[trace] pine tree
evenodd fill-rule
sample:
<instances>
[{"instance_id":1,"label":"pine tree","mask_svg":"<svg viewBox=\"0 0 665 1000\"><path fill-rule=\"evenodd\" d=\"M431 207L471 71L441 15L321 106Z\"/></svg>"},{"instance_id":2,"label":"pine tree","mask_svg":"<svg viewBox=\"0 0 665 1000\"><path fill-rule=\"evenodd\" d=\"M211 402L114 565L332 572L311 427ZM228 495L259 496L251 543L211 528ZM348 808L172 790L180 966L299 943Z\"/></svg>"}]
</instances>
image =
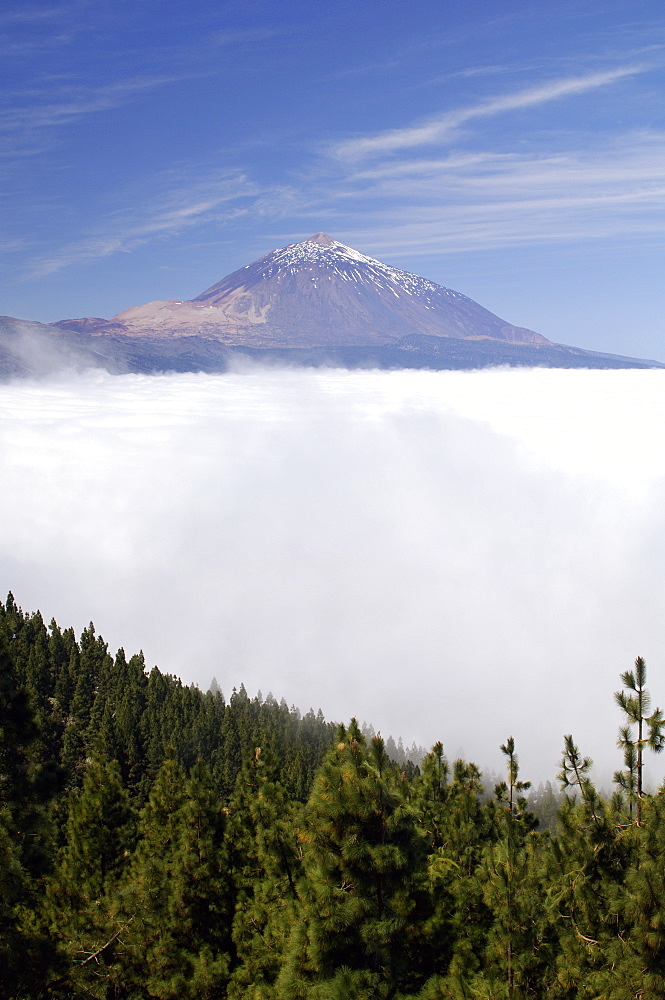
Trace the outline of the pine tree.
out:
<instances>
[{"instance_id":1,"label":"pine tree","mask_svg":"<svg viewBox=\"0 0 665 1000\"><path fill-rule=\"evenodd\" d=\"M629 823L633 822L636 809L636 804L638 796L637 767L638 760L637 749L630 736L630 730L627 726L620 729L619 746L623 747L624 765L624 770L619 770L614 773L613 780L617 785L617 798L615 802L618 816L622 812L627 804Z\"/></svg>"},{"instance_id":2,"label":"pine tree","mask_svg":"<svg viewBox=\"0 0 665 1000\"><path fill-rule=\"evenodd\" d=\"M465 981L481 966L491 921L490 912L483 899L482 884L477 874L487 849L496 841L498 834L493 811L480 800L484 791L479 770L475 764L459 759L454 762L447 801L445 833L445 858L450 877L450 889L453 898L451 918L452 955L450 973L454 980Z\"/></svg>"},{"instance_id":3,"label":"pine tree","mask_svg":"<svg viewBox=\"0 0 665 1000\"><path fill-rule=\"evenodd\" d=\"M128 873L124 904L127 919L123 976L133 987L161 1000L206 1000L222 996L229 973L230 955L230 890L224 843L225 820L207 769L198 762L187 782L174 757L169 756L159 771L148 802L140 818L138 846Z\"/></svg>"},{"instance_id":4,"label":"pine tree","mask_svg":"<svg viewBox=\"0 0 665 1000\"><path fill-rule=\"evenodd\" d=\"M535 919L534 881L538 865L533 844L527 848L527 838L536 825L535 818L528 811L526 798L521 794L530 787L530 782L519 781L519 764L514 738L510 737L500 748L506 759L507 781L500 782L495 789L496 800L500 807L498 814L501 839L487 850L482 870L484 900L492 912L493 922L489 935L486 953L490 970L495 966L499 974L504 976L508 997L530 987L534 963L524 962L525 958L539 946L540 926Z\"/></svg>"},{"instance_id":5,"label":"pine tree","mask_svg":"<svg viewBox=\"0 0 665 1000\"><path fill-rule=\"evenodd\" d=\"M48 970L55 968L55 954L51 944L26 916L32 911L47 866L49 834L46 815L47 801L57 789L49 779L49 769L34 754L40 735L27 690L20 685L7 638L8 627L6 622L0 625L0 966L2 970L0 997L15 997L28 994L48 979ZM14 610L8 598L9 609Z\"/></svg>"},{"instance_id":6,"label":"pine tree","mask_svg":"<svg viewBox=\"0 0 665 1000\"><path fill-rule=\"evenodd\" d=\"M89 626L81 633L80 652L73 652L70 661L70 671L74 685L73 694L63 744L63 764L67 767L70 777L70 784L80 787L85 773L86 759L97 735L97 728L90 725L95 697L101 680L106 678L112 663L107 650L107 646L102 637L96 635L94 626L91 621Z\"/></svg>"},{"instance_id":7,"label":"pine tree","mask_svg":"<svg viewBox=\"0 0 665 1000\"><path fill-rule=\"evenodd\" d=\"M423 758L420 777L416 783L416 793L415 804L421 829L431 852L443 845L445 837L444 829L447 810L449 767L444 752L443 745L440 741L435 743L430 752Z\"/></svg>"},{"instance_id":8,"label":"pine tree","mask_svg":"<svg viewBox=\"0 0 665 1000\"><path fill-rule=\"evenodd\" d=\"M646 666L643 657L636 657L634 671L626 671L621 676L622 683L632 694L621 691L615 693L615 700L626 716L627 725L621 728L618 743L621 748L629 751L629 760L634 762L636 785L635 793L636 805L636 825L640 825L641 821L643 790L643 752L646 747L659 754L665 747L665 719L661 710L657 708L650 714L651 700L650 695L646 689ZM637 734L633 735L632 726L637 726Z\"/></svg>"},{"instance_id":9,"label":"pine tree","mask_svg":"<svg viewBox=\"0 0 665 1000\"><path fill-rule=\"evenodd\" d=\"M74 987L94 996L105 997L108 985L114 981L113 969L119 939L126 926L126 920L119 911L118 888L135 842L135 818L116 762L96 758L87 767L82 788L72 790L64 845L55 872L48 885L45 911L54 939L59 940L70 967L70 980Z\"/></svg>"},{"instance_id":10,"label":"pine tree","mask_svg":"<svg viewBox=\"0 0 665 1000\"><path fill-rule=\"evenodd\" d=\"M643 821L633 863L628 867L622 889L616 896L619 919L628 932L614 938L608 955L609 963L615 974L615 982L609 989L617 994L616 980L622 984L622 992L640 996L640 1000L661 1000L665 993L665 797L662 793L644 803Z\"/></svg>"},{"instance_id":11,"label":"pine tree","mask_svg":"<svg viewBox=\"0 0 665 1000\"><path fill-rule=\"evenodd\" d=\"M236 951L236 965L229 987L229 998L264 1000L272 995L290 930L298 911L296 884L300 876L300 850L296 835L298 825L297 808L287 798L284 788L276 777L276 769L258 747L239 775L234 793L229 803L229 837L236 901L233 923L233 939Z\"/></svg>"},{"instance_id":12,"label":"pine tree","mask_svg":"<svg viewBox=\"0 0 665 1000\"><path fill-rule=\"evenodd\" d=\"M406 806L380 736L374 739L369 753L355 719L347 730L340 726L337 745L327 756L316 777L306 810L303 835L304 876L298 888L303 907L278 984L280 996L343 996L346 989L353 989L352 996L360 996L363 989L383 996L383 991L410 985L411 970L407 962L410 919L413 913L412 881L420 846L412 812Z\"/></svg>"},{"instance_id":13,"label":"pine tree","mask_svg":"<svg viewBox=\"0 0 665 1000\"><path fill-rule=\"evenodd\" d=\"M462 870L458 850L460 845L455 834L451 801L459 790L449 784L449 768L441 742L437 742L422 760L421 773L414 783L411 804L417 820L419 835L423 838L427 859L426 865L419 866L418 880L427 894L427 905L418 907L419 924L412 962L427 979L445 974L448 970L455 942L455 915L457 882Z\"/></svg>"},{"instance_id":14,"label":"pine tree","mask_svg":"<svg viewBox=\"0 0 665 1000\"><path fill-rule=\"evenodd\" d=\"M599 823L602 806L594 786L588 776L593 763L591 757L582 757L571 735L566 735L564 739L564 748L559 779L562 789L578 788L582 799L590 815L595 823Z\"/></svg>"},{"instance_id":15,"label":"pine tree","mask_svg":"<svg viewBox=\"0 0 665 1000\"><path fill-rule=\"evenodd\" d=\"M589 776L592 760L581 755L571 736L566 736L559 779L564 789L575 788L579 790L579 798L567 794L558 814L558 835L551 842L546 860L547 874L544 901L549 913L549 920L558 938L557 979L573 997L593 978L595 971L605 965L608 942L622 933L615 902L622 885L632 846L625 838L617 837L607 806L600 798Z\"/></svg>"},{"instance_id":16,"label":"pine tree","mask_svg":"<svg viewBox=\"0 0 665 1000\"><path fill-rule=\"evenodd\" d=\"M221 730L221 740L219 769L223 793L227 798L232 794L237 777L241 770L243 757L237 718L237 704L238 700L236 694L234 703L227 708L224 714Z\"/></svg>"}]
</instances>

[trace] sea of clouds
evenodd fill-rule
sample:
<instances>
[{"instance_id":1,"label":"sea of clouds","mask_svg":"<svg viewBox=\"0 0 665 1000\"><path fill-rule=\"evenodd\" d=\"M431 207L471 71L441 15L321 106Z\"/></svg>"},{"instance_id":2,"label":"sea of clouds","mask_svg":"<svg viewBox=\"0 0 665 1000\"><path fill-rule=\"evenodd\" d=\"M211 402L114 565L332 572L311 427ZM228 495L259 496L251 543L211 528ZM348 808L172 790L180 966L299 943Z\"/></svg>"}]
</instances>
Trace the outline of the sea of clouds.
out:
<instances>
[{"instance_id":1,"label":"sea of clouds","mask_svg":"<svg viewBox=\"0 0 665 1000\"><path fill-rule=\"evenodd\" d=\"M227 696L241 684L338 720L365 719L386 734L427 745L440 738L452 757L461 753L487 767L501 769L500 743L515 735L524 778L554 778L565 732L597 760L601 781L622 763L615 745L620 716L612 697L638 653L646 658L654 701L665 706L665 371L489 370L474 372L362 372L247 368L223 375L113 376L94 372L0 386L0 583L22 606L80 630L92 619L114 652L118 645L205 689L214 675ZM659 782L664 768L657 761L650 774Z\"/></svg>"}]
</instances>

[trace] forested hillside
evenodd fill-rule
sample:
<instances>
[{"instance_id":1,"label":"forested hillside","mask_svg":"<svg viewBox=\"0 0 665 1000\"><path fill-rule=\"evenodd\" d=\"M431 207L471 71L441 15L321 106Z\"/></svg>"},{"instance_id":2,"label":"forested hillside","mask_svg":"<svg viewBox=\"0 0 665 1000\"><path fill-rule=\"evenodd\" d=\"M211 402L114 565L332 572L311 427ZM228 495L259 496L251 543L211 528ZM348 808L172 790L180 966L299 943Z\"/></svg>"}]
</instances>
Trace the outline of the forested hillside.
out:
<instances>
[{"instance_id":1,"label":"forested hillside","mask_svg":"<svg viewBox=\"0 0 665 1000\"><path fill-rule=\"evenodd\" d=\"M643 660L622 676L617 698L624 765L611 800L601 799L590 780L590 765L571 736L562 737L561 786L567 791L552 829L541 829L529 810L512 737L502 747L506 776L488 798L474 763L447 760L439 742L417 767L393 763L380 736L366 737L356 722L334 728L317 715L235 691L227 704L219 691L204 693L154 669L147 674L142 656L111 655L91 624L80 636L18 609L10 596L0 611L0 990L2 998L65 998L309 1000L450 1000L504 998L659 1000L665 995L665 795L645 796L642 787L643 754L664 747L662 714L650 706Z\"/></svg>"}]
</instances>

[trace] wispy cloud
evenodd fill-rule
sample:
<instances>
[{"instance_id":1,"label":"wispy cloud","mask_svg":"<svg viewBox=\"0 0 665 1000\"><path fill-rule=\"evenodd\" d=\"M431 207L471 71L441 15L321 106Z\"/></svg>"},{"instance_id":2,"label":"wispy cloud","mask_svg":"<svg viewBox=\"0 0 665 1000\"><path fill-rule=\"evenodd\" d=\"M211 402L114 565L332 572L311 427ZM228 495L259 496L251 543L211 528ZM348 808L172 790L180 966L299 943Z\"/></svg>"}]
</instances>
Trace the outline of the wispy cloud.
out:
<instances>
[{"instance_id":1,"label":"wispy cloud","mask_svg":"<svg viewBox=\"0 0 665 1000\"><path fill-rule=\"evenodd\" d=\"M29 5L24 5L13 10L6 10L0 14L0 30L11 27L26 25L33 25L60 19L68 12L68 7L56 5L50 7Z\"/></svg>"},{"instance_id":2,"label":"wispy cloud","mask_svg":"<svg viewBox=\"0 0 665 1000\"><path fill-rule=\"evenodd\" d=\"M665 179L665 132L629 132L588 149L582 148L563 150L553 153L458 152L436 159L407 159L349 173L347 180L365 195L386 197L401 193L403 198L422 197L454 198L462 191L477 196L481 194L491 200L507 193L527 197L535 193L567 191L569 195L580 191L631 194L642 197L650 189L644 185L661 184Z\"/></svg>"},{"instance_id":3,"label":"wispy cloud","mask_svg":"<svg viewBox=\"0 0 665 1000\"><path fill-rule=\"evenodd\" d=\"M408 158L348 172L336 177L301 179L301 184L261 185L244 172L167 171L130 195L132 205L100 219L94 231L33 262L26 276L33 279L138 248L150 242L176 237L187 231L210 237L241 222L248 227L264 222L274 234L273 223L282 218L296 224L284 236L283 243L299 239L308 228L324 226L365 251L386 259L532 245L647 236L665 233L665 133L627 133L591 150L582 148L549 153L455 152L441 158ZM144 198L148 185L161 193ZM270 236L277 246L282 236Z\"/></svg>"},{"instance_id":4,"label":"wispy cloud","mask_svg":"<svg viewBox=\"0 0 665 1000\"><path fill-rule=\"evenodd\" d=\"M7 4L0 15L0 53L2 57L24 60L36 55L40 57L52 51L73 44L83 33L91 30L100 17L98 7L75 1L53 5L29 4L17 6L10 10Z\"/></svg>"},{"instance_id":5,"label":"wispy cloud","mask_svg":"<svg viewBox=\"0 0 665 1000\"><path fill-rule=\"evenodd\" d=\"M621 136L580 136L565 149L561 133L554 142L511 143L495 149L495 131L460 129L464 124L593 92L647 71L645 65L624 65L607 70L565 76L458 108L425 123L317 147L304 168L261 183L251 169L196 166L174 169L140 183L136 190L115 193L120 209L97 218L87 231L73 234L67 243L34 259L23 274L31 280L189 232L188 239L216 240L221 228L263 226L277 246L274 222L286 218L295 240L310 228L326 228L374 255L394 260L405 254L423 255L535 244L665 232L665 133L628 132ZM61 83L60 99L20 110L0 111L0 124L9 139L28 123L27 137L48 136L48 128L125 103L145 90L168 84L175 77L154 75L134 78L91 89L78 89L65 79ZM225 163L242 163L244 151L225 149ZM447 154L422 156L423 148L448 143ZM231 40L220 35L218 44Z\"/></svg>"},{"instance_id":6,"label":"wispy cloud","mask_svg":"<svg viewBox=\"0 0 665 1000\"><path fill-rule=\"evenodd\" d=\"M517 142L502 142L498 150L496 132L461 127L502 115L588 94L647 72L652 66L638 61L636 51L630 61L592 72L570 74L459 107L431 119L378 133L340 140L328 147L339 190L332 200L346 229L346 238L380 257L398 259L405 254L422 256L552 243L584 243L596 239L654 239L665 234L665 133L646 132L574 134L543 135L526 143L520 129ZM424 157L425 148L449 146L447 155Z\"/></svg>"},{"instance_id":7,"label":"wispy cloud","mask_svg":"<svg viewBox=\"0 0 665 1000\"><path fill-rule=\"evenodd\" d=\"M34 280L60 271L69 266L86 264L120 253L126 253L154 240L170 238L190 229L205 226L216 228L227 227L244 217L276 217L296 209L297 194L289 188L263 188L241 172L214 172L205 177L187 179L184 174L176 179L170 171L162 177L152 178L153 187L162 188L161 193L144 202L136 202L141 206L122 209L100 221L96 230L46 256L33 260L23 280Z\"/></svg>"},{"instance_id":8,"label":"wispy cloud","mask_svg":"<svg viewBox=\"0 0 665 1000\"><path fill-rule=\"evenodd\" d=\"M89 115L115 108L127 102L140 93L172 82L181 78L173 75L158 75L154 76L144 76L118 81L98 87L79 86L71 84L61 86L61 99L41 102L41 94L37 94L35 103L19 107L13 106L0 110L0 131L29 131L35 129L62 125L82 116Z\"/></svg>"},{"instance_id":9,"label":"wispy cloud","mask_svg":"<svg viewBox=\"0 0 665 1000\"><path fill-rule=\"evenodd\" d=\"M477 147L497 140L494 133L483 135L474 130L470 149L462 148L467 136L456 136L458 147L443 155L426 157L406 144L414 134L400 135L406 145L385 144L365 147L368 155L334 159L335 183L328 205L336 210L350 240L375 255L394 259L405 253L423 255L539 244L621 238L651 238L665 234L665 132L638 130L617 133L556 135L537 142L508 144L512 150ZM640 69L636 67L560 81L555 85L522 91L455 113L455 122L548 99L587 87L601 86ZM378 156L379 149L393 155Z\"/></svg>"},{"instance_id":10,"label":"wispy cloud","mask_svg":"<svg viewBox=\"0 0 665 1000\"><path fill-rule=\"evenodd\" d=\"M556 80L543 85L532 87L448 112L425 122L403 128L389 130L370 136L359 137L345 140L332 147L331 151L335 156L345 159L355 160L441 142L452 135L455 130L469 121L536 106L610 85L621 79L646 71L647 66L630 66Z\"/></svg>"},{"instance_id":11,"label":"wispy cloud","mask_svg":"<svg viewBox=\"0 0 665 1000\"><path fill-rule=\"evenodd\" d=\"M42 53L69 45L73 40L71 35L64 32L50 33L41 37L18 41L0 33L0 57L9 58L16 56L21 57Z\"/></svg>"}]
</instances>

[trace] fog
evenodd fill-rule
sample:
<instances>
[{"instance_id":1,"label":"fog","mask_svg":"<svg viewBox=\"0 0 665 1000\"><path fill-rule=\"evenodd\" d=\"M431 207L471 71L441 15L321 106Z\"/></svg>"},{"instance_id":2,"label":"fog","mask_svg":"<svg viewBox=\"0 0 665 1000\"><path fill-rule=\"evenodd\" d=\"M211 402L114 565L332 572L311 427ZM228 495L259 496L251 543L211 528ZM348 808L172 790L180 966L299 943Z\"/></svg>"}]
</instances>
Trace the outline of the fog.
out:
<instances>
[{"instance_id":1,"label":"fog","mask_svg":"<svg viewBox=\"0 0 665 1000\"><path fill-rule=\"evenodd\" d=\"M147 662L206 689L214 675L227 696L240 684L341 721L353 715L396 737L426 745L441 738L448 752L500 770L499 744L514 734L524 778L555 777L564 734L572 731L583 752L595 757L601 781L623 762L615 745L620 716L612 700L622 672L643 654L655 703L665 707L665 447L665 373L659 371L487 370L476 372L361 372L248 368L224 375L112 376L96 372L0 386L0 583L22 606L80 630L92 619L111 647L145 651ZM649 764L652 781L661 780L662 763Z\"/></svg>"}]
</instances>

